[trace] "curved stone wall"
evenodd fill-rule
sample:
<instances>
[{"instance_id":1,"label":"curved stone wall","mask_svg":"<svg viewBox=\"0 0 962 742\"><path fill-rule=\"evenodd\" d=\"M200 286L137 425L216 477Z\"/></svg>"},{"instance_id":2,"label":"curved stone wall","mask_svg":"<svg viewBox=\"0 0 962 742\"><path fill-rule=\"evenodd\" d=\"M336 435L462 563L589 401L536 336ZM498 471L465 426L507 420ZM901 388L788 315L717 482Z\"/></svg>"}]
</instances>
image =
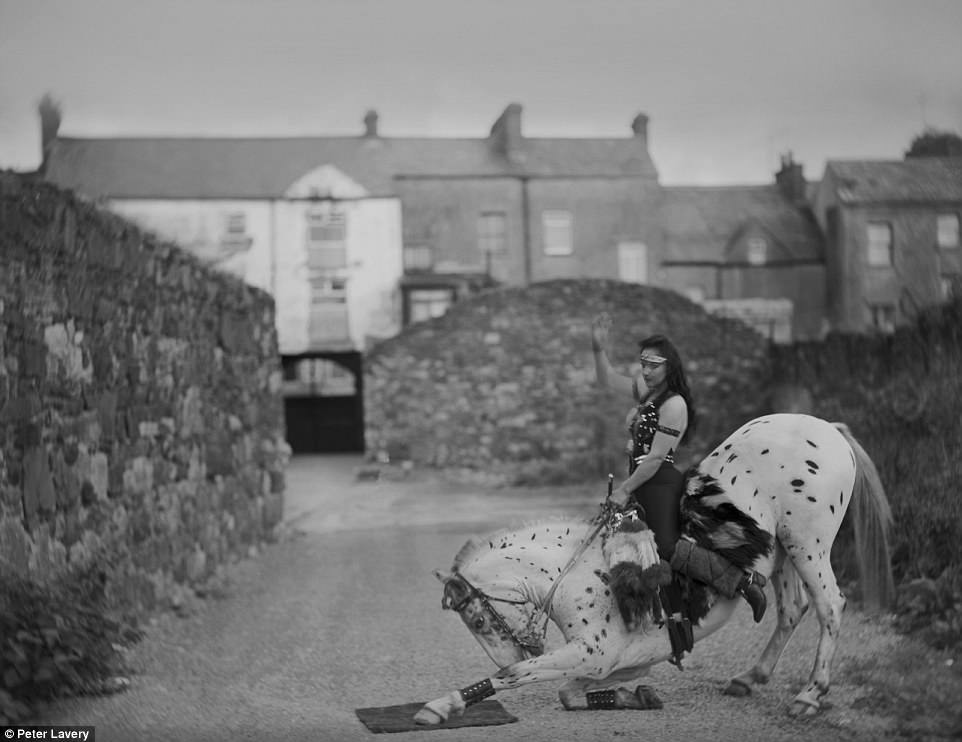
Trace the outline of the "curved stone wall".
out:
<instances>
[{"instance_id":1,"label":"curved stone wall","mask_svg":"<svg viewBox=\"0 0 962 742\"><path fill-rule=\"evenodd\" d=\"M608 280L587 279L543 282L524 288L500 288L454 305L443 317L407 327L399 336L375 346L367 356L365 374L367 450L414 462L508 482L539 484L590 480L624 472L625 417L630 405L595 387L590 342L590 318L603 310L614 318L612 361L625 370L637 356L637 340L656 332L670 335L684 357L700 418L695 437L683 451L678 464L684 466L701 457L744 421L769 411L768 341L742 324L714 317L679 294L662 289Z\"/></svg>"},{"instance_id":2,"label":"curved stone wall","mask_svg":"<svg viewBox=\"0 0 962 742\"><path fill-rule=\"evenodd\" d=\"M282 516L285 445L273 300L266 294L209 269L174 245L162 243L122 220L53 187L8 173L0 173L0 556L2 567L40 578L75 560L101 559L114 599L133 610L150 608L178 584L203 582L221 562L270 536Z\"/></svg>"}]
</instances>

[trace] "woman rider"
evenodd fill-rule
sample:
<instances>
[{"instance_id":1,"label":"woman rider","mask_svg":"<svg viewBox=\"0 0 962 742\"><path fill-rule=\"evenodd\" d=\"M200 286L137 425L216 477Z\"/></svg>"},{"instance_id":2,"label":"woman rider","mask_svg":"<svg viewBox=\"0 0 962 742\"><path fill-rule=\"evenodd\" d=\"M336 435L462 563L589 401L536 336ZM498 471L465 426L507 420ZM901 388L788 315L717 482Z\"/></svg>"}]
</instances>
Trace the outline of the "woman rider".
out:
<instances>
[{"instance_id":1,"label":"woman rider","mask_svg":"<svg viewBox=\"0 0 962 742\"><path fill-rule=\"evenodd\" d=\"M715 552L704 548L687 539L682 539L679 556L675 554L680 536L680 503L684 487L684 476L674 465L674 452L692 434L697 416L679 353L669 339L662 335L654 335L640 342L640 373L630 377L617 373L610 363L605 348L608 342L611 320L607 313L602 313L592 322L592 346L597 379L600 384L632 398L636 405L628 417L630 435L628 477L612 494L613 501L621 506L632 502L642 507L648 525L653 531L660 557L691 577L711 585L728 598L740 595L751 605L755 622L760 622L766 608L766 598L755 573L746 573Z\"/></svg>"}]
</instances>

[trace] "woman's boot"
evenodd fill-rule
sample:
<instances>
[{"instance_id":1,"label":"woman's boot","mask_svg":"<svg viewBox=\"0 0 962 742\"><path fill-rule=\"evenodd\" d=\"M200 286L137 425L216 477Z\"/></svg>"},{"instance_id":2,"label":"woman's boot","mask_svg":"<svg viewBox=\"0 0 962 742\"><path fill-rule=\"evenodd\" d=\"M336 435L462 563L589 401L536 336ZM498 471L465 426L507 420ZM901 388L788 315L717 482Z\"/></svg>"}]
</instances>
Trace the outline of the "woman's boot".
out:
<instances>
[{"instance_id":1,"label":"woman's boot","mask_svg":"<svg viewBox=\"0 0 962 742\"><path fill-rule=\"evenodd\" d=\"M681 538L677 543L671 562L672 569L711 586L728 599L739 595L745 599L752 608L753 616L756 623L761 621L767 606L767 602L763 588L766 583L765 577L757 572L746 572L716 552L709 550L686 538Z\"/></svg>"}]
</instances>

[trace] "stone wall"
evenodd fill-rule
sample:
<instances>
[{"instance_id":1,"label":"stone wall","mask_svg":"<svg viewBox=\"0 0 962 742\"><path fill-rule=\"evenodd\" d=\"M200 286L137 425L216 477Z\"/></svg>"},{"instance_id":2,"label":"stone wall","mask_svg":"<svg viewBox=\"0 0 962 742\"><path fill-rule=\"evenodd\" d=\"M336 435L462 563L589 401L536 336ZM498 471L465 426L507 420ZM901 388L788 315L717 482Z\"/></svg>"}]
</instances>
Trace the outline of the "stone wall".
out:
<instances>
[{"instance_id":1,"label":"stone wall","mask_svg":"<svg viewBox=\"0 0 962 742\"><path fill-rule=\"evenodd\" d=\"M700 419L694 438L683 450L679 462L683 467L700 458L744 422L769 410L769 365L767 340L740 323L716 318L675 292L603 279L553 280L522 288L499 288L454 305L443 317L409 326L397 337L375 346L367 356L365 370L367 451L496 480L530 483L600 480L610 471L620 477L624 470L625 418L631 403L595 386L589 323L596 313L606 310L613 316L612 361L624 370L638 357L637 341L656 332L667 334L678 346L686 365Z\"/></svg>"},{"instance_id":2,"label":"stone wall","mask_svg":"<svg viewBox=\"0 0 962 742\"><path fill-rule=\"evenodd\" d=\"M42 579L66 564L88 559L102 561L112 599L135 612L150 608L188 584L200 584L231 557L270 537L283 508L284 424L273 300L266 294L204 267L198 260L66 192L12 173L0 174L0 566Z\"/></svg>"}]
</instances>

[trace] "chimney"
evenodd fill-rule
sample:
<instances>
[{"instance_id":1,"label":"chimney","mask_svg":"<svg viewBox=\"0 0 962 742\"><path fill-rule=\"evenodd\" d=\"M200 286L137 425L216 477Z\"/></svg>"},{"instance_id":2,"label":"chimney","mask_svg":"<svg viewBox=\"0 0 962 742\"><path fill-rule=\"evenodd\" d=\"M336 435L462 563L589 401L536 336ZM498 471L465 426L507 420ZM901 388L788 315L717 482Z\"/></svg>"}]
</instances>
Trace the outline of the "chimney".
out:
<instances>
[{"instance_id":1,"label":"chimney","mask_svg":"<svg viewBox=\"0 0 962 742\"><path fill-rule=\"evenodd\" d=\"M46 163L50 146L57 137L62 118L61 105L48 94L45 94L38 104L38 112L41 122L41 171Z\"/></svg>"},{"instance_id":2,"label":"chimney","mask_svg":"<svg viewBox=\"0 0 962 742\"><path fill-rule=\"evenodd\" d=\"M787 153L781 156L781 167L775 176L775 182L782 193L788 200L796 204L804 203L807 199L806 188L807 184L803 172L803 168L801 164L794 162L792 152Z\"/></svg>"},{"instance_id":3,"label":"chimney","mask_svg":"<svg viewBox=\"0 0 962 742\"><path fill-rule=\"evenodd\" d=\"M647 115L643 113L639 113L632 121L631 128L634 136L639 139L646 148L648 144L648 125L649 119Z\"/></svg>"},{"instance_id":4,"label":"chimney","mask_svg":"<svg viewBox=\"0 0 962 742\"><path fill-rule=\"evenodd\" d=\"M522 147L523 140L521 132L521 124L522 106L517 103L510 103L491 127L490 139L495 149L510 161L516 163L520 162L523 158Z\"/></svg>"},{"instance_id":5,"label":"chimney","mask_svg":"<svg viewBox=\"0 0 962 742\"><path fill-rule=\"evenodd\" d=\"M372 109L367 112L364 118L365 132L365 137L378 137L378 121L379 117L376 111Z\"/></svg>"}]
</instances>

